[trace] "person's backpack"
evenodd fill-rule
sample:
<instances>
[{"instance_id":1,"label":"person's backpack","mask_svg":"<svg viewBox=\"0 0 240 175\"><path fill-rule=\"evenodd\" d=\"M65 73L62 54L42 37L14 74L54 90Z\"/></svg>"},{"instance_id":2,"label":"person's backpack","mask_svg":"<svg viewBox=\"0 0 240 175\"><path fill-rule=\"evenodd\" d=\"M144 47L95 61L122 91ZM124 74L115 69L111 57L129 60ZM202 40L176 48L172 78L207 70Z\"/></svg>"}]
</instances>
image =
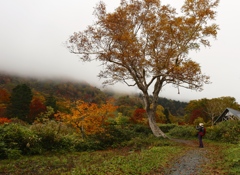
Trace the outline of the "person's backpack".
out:
<instances>
[{"instance_id":1,"label":"person's backpack","mask_svg":"<svg viewBox=\"0 0 240 175\"><path fill-rule=\"evenodd\" d=\"M204 128L202 128L199 130L199 134L202 136L204 136L206 132L206 129Z\"/></svg>"},{"instance_id":2,"label":"person's backpack","mask_svg":"<svg viewBox=\"0 0 240 175\"><path fill-rule=\"evenodd\" d=\"M206 133L206 128L203 128L202 136L204 136Z\"/></svg>"}]
</instances>

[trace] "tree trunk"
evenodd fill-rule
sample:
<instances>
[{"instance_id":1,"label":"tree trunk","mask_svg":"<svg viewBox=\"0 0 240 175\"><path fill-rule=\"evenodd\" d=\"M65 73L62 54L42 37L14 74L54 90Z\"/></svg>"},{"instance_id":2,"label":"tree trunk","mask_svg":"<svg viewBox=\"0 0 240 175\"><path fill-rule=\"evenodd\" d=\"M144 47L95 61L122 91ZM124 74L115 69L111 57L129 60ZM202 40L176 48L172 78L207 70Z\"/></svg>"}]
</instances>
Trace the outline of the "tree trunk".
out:
<instances>
[{"instance_id":1,"label":"tree trunk","mask_svg":"<svg viewBox=\"0 0 240 175\"><path fill-rule=\"evenodd\" d=\"M161 131L161 130L157 125L155 117L157 106L158 95L162 87L162 81L161 83L160 78L157 78L157 80L155 84L153 93L152 100L150 97L147 91L147 88L142 88L144 104L145 104L145 109L147 114L149 125L153 133L156 137L159 137L168 138L165 134L165 133ZM139 86L139 88L140 90L142 86Z\"/></svg>"},{"instance_id":2,"label":"tree trunk","mask_svg":"<svg viewBox=\"0 0 240 175\"><path fill-rule=\"evenodd\" d=\"M153 133L156 137L159 137L168 138L165 134L165 133L161 131L161 130L157 125L154 115L152 112L147 112L148 117L149 125Z\"/></svg>"}]
</instances>

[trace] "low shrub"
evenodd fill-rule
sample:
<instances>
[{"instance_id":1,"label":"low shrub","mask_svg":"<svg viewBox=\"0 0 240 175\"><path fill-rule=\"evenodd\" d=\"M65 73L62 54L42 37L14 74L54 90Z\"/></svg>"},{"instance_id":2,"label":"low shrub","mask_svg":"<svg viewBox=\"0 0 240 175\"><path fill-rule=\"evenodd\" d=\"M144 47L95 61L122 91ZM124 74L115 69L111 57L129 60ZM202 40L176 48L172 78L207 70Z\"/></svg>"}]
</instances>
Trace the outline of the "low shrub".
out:
<instances>
[{"instance_id":1,"label":"low shrub","mask_svg":"<svg viewBox=\"0 0 240 175\"><path fill-rule=\"evenodd\" d=\"M206 130L206 134L204 137L207 139L215 141L219 141L228 143L232 143L235 144L240 142L240 136L239 138L240 129L240 121L224 121L226 122L222 122L212 127L207 127ZM169 131L169 135L176 138L191 138L196 137L197 133L196 128L195 130L194 126L177 126L175 127Z\"/></svg>"},{"instance_id":2,"label":"low shrub","mask_svg":"<svg viewBox=\"0 0 240 175\"><path fill-rule=\"evenodd\" d=\"M176 124L163 124L159 125L159 127L164 133L168 133L169 131L177 126Z\"/></svg>"},{"instance_id":3,"label":"low shrub","mask_svg":"<svg viewBox=\"0 0 240 175\"><path fill-rule=\"evenodd\" d=\"M132 137L132 132L133 131L129 130L126 126L124 130L122 129L116 128L115 126L111 126L106 129L106 132L102 133L94 134L96 135L91 136L91 139L98 143L99 147L101 147L103 149L110 147L117 147L123 142L131 139Z\"/></svg>"},{"instance_id":4,"label":"low shrub","mask_svg":"<svg viewBox=\"0 0 240 175\"><path fill-rule=\"evenodd\" d=\"M226 121L219 123L212 127L207 128L207 131L206 138L212 140L216 141L220 141L228 143L232 143L235 144L240 142L240 136L239 138L240 128L240 121Z\"/></svg>"},{"instance_id":5,"label":"low shrub","mask_svg":"<svg viewBox=\"0 0 240 175\"><path fill-rule=\"evenodd\" d=\"M135 133L135 134L146 135L152 134L152 132L149 126L137 124L133 125L131 125L128 129Z\"/></svg>"},{"instance_id":6,"label":"low shrub","mask_svg":"<svg viewBox=\"0 0 240 175\"><path fill-rule=\"evenodd\" d=\"M22 125L20 122L16 123L12 123L0 125L0 158L3 159L12 158L16 159L20 155L33 155L40 154L46 151L74 151L76 146L80 139L73 129L62 123L50 120L45 123L40 123L32 125L25 125L27 124Z\"/></svg>"},{"instance_id":7,"label":"low shrub","mask_svg":"<svg viewBox=\"0 0 240 175\"><path fill-rule=\"evenodd\" d=\"M73 128L67 126L66 124L52 120L50 120L43 123L38 123L34 124L31 126L31 130L41 139L41 146L45 151L49 151L68 150L66 151L74 150L76 144L78 139L79 139L77 135L74 131Z\"/></svg>"},{"instance_id":8,"label":"low shrub","mask_svg":"<svg viewBox=\"0 0 240 175\"><path fill-rule=\"evenodd\" d=\"M152 134L151 134L147 136L139 136L135 137L128 141L124 142L124 146L126 147L130 147L133 151L139 150L143 150L152 147L156 147L169 146L173 146L173 141L172 143L169 139L161 138L163 137L159 138L157 137Z\"/></svg>"},{"instance_id":9,"label":"low shrub","mask_svg":"<svg viewBox=\"0 0 240 175\"><path fill-rule=\"evenodd\" d=\"M168 133L171 137L178 138L183 138L187 139L191 138L196 137L197 133L197 131L194 126L177 126L175 127L168 132Z\"/></svg>"},{"instance_id":10,"label":"low shrub","mask_svg":"<svg viewBox=\"0 0 240 175\"><path fill-rule=\"evenodd\" d=\"M141 138L145 138L152 134L150 129L148 126L140 125L129 125L125 127L123 129L119 127L113 125L107 127L104 133L99 133L92 135L88 136L84 141L79 141L77 145L76 146L76 150L81 151L87 151L102 150L108 148L115 148L123 146L126 146L131 139Z\"/></svg>"},{"instance_id":11,"label":"low shrub","mask_svg":"<svg viewBox=\"0 0 240 175\"><path fill-rule=\"evenodd\" d=\"M93 139L88 139L90 138L84 140L80 140L76 143L75 147L75 150L80 152L87 151L91 151L102 150L106 148L102 146L104 145L98 141L97 141Z\"/></svg>"},{"instance_id":12,"label":"low shrub","mask_svg":"<svg viewBox=\"0 0 240 175\"><path fill-rule=\"evenodd\" d=\"M22 126L21 124L15 123L8 123L10 124L5 124L0 126L0 134L1 132L0 139L0 152L1 158L14 158L19 157L20 154L26 155L35 154L39 154L41 149L40 148L40 141L39 137L32 132L27 126Z\"/></svg>"}]
</instances>

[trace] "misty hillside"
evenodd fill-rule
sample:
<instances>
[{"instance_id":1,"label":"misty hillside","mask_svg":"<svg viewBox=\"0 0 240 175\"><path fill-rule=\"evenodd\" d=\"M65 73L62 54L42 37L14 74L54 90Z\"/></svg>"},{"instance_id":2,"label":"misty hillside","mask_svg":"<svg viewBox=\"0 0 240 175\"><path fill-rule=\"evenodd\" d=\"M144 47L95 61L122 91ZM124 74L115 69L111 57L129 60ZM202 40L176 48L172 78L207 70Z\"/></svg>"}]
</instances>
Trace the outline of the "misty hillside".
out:
<instances>
[{"instance_id":1,"label":"misty hillside","mask_svg":"<svg viewBox=\"0 0 240 175\"><path fill-rule=\"evenodd\" d=\"M6 89L10 94L14 87L20 84L25 84L29 86L35 93L39 93L45 96L53 95L58 98L62 98L71 100L75 101L76 100L82 100L88 102L97 103L101 103L107 100L107 98L115 96L122 96L116 92L102 91L96 87L92 86L85 82L80 82L65 80L59 80L55 79L51 80L42 80L35 78L29 78L12 75L0 73L0 87ZM173 115L178 116L182 116L185 114L184 109L188 103L169 99L160 97L158 100L158 103L170 111Z\"/></svg>"},{"instance_id":2,"label":"misty hillside","mask_svg":"<svg viewBox=\"0 0 240 175\"><path fill-rule=\"evenodd\" d=\"M108 95L99 89L88 84L87 83L70 81L68 80L43 80L32 78L27 78L18 76L14 76L5 74L0 74L0 87L4 88L10 92L16 86L20 84L25 84L29 86L33 91L40 93L44 95L53 95L59 98L63 98L73 100L82 100L95 103L100 103L101 101L105 101Z\"/></svg>"}]
</instances>

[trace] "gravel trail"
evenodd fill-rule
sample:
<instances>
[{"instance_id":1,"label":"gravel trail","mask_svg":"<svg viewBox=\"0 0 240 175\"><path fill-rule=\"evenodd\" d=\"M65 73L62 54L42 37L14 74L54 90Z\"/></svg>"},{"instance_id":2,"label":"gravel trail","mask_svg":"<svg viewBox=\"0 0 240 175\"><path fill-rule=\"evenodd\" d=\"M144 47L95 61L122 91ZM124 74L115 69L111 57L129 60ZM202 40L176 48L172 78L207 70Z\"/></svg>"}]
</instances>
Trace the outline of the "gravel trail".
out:
<instances>
[{"instance_id":1,"label":"gravel trail","mask_svg":"<svg viewBox=\"0 0 240 175\"><path fill-rule=\"evenodd\" d=\"M171 166L166 169L164 175L200 175L202 171L202 166L207 163L208 159L207 157L208 151L208 149L206 148L199 148L198 146L198 142L196 141L185 140L175 139L171 139L173 140L182 144L183 144L188 147L188 148L187 152L183 155L179 157L173 162Z\"/></svg>"}]
</instances>

